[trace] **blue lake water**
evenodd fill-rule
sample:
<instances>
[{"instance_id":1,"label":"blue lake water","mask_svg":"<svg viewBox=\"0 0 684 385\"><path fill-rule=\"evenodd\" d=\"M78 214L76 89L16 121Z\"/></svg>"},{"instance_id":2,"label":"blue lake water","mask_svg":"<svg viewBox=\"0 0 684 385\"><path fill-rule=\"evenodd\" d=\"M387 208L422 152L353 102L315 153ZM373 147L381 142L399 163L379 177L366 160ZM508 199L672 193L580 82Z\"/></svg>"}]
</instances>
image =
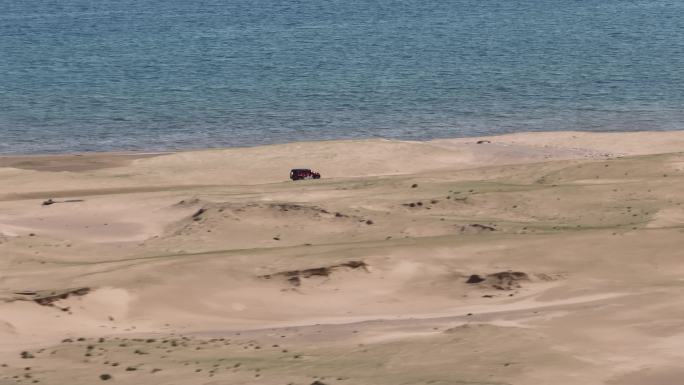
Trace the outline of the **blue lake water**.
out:
<instances>
[{"instance_id":1,"label":"blue lake water","mask_svg":"<svg viewBox=\"0 0 684 385\"><path fill-rule=\"evenodd\" d=\"M306 140L378 137L420 139L545 130L667 130L684 128L684 0L311 0L0 0L0 153L33 153L112 150L151 150L250 145Z\"/></svg>"}]
</instances>

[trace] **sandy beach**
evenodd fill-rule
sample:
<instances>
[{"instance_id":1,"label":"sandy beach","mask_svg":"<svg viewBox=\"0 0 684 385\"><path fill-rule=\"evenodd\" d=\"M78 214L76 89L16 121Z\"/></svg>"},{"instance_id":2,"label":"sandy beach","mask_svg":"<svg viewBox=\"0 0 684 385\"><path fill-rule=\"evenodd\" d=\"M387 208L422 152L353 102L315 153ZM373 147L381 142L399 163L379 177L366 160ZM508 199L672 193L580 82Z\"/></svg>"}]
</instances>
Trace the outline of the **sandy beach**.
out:
<instances>
[{"instance_id":1,"label":"sandy beach","mask_svg":"<svg viewBox=\"0 0 684 385\"><path fill-rule=\"evenodd\" d=\"M684 132L587 133L553 132L415 142L387 140L308 142L255 147L153 154L82 154L2 157L0 165L0 384L226 384L303 385L492 384L673 385L684 376L684 290ZM291 168L311 168L322 173L322 179L292 182L287 178Z\"/></svg>"}]
</instances>

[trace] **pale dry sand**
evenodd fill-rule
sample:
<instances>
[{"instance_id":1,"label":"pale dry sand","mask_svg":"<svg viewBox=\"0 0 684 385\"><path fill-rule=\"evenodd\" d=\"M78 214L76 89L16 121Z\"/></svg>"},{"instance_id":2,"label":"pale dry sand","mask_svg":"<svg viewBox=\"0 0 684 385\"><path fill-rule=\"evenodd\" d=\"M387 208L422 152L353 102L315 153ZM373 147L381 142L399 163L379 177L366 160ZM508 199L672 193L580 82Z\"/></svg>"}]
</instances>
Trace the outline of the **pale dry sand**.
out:
<instances>
[{"instance_id":1,"label":"pale dry sand","mask_svg":"<svg viewBox=\"0 0 684 385\"><path fill-rule=\"evenodd\" d=\"M669 385L681 383L684 354L684 205L684 131L598 134L566 132L412 142L380 140L298 143L251 148L156 154L101 154L0 158L0 189L0 384L267 384L552 384ZM310 167L323 173L322 180L294 182L287 180L289 168ZM42 206L49 197L57 203Z\"/></svg>"}]
</instances>

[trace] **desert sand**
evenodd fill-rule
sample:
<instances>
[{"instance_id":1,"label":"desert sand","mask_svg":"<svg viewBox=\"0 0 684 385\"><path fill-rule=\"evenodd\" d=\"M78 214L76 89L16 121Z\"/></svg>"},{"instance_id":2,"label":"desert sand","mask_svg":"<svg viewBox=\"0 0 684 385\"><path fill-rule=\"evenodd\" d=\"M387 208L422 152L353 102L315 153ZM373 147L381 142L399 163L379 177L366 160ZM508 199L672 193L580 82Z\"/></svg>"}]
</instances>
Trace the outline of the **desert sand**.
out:
<instances>
[{"instance_id":1,"label":"desert sand","mask_svg":"<svg viewBox=\"0 0 684 385\"><path fill-rule=\"evenodd\" d=\"M422 142L379 140L296 143L260 147L153 154L82 154L0 158L0 384L224 384L305 385L492 384L673 385L684 377L684 193L684 132L592 133L564 132L519 134L482 138L445 139ZM289 169L303 167L320 171L323 179L293 182L288 179Z\"/></svg>"}]
</instances>

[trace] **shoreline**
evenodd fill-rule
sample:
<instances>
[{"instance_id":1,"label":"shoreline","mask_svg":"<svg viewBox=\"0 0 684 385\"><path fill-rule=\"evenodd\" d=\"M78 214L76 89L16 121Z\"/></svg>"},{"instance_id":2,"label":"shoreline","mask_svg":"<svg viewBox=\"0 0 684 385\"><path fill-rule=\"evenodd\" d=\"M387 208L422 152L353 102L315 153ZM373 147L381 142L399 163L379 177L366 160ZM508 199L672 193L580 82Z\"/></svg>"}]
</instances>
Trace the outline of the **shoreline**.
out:
<instances>
[{"instance_id":1,"label":"shoreline","mask_svg":"<svg viewBox=\"0 0 684 385\"><path fill-rule=\"evenodd\" d=\"M124 166L135 160L171 155L220 152L241 152L292 147L343 146L347 144L392 143L401 143L450 146L457 145L476 144L479 140L505 146L520 145L533 147L544 146L567 150L575 148L581 148L598 152L604 151L613 155L623 142L632 137L651 137L646 139L653 142L648 150L633 150L622 151L621 156L658 153L662 150L653 147L668 148L669 139L680 141L682 145L677 144L669 146L671 152L684 151L684 130L656 131L643 130L645 131L619 131L601 132L579 131L530 131L498 135L439 138L427 140L403 140L384 138L350 139L289 142L240 147L228 147L192 148L173 151L121 151L21 154L0 155L0 168L6 167L38 171L85 171ZM570 138L580 140L575 146L570 145ZM601 139L600 143L591 143L591 137ZM616 139L613 144L606 138ZM631 144L632 148L638 147Z\"/></svg>"},{"instance_id":2,"label":"shoreline","mask_svg":"<svg viewBox=\"0 0 684 385\"><path fill-rule=\"evenodd\" d=\"M625 135L651 133L657 133L666 135L675 133L684 132L684 128L671 130L649 130L605 131L568 130L554 131L522 131L499 134L485 135L436 137L429 139L402 139L376 136L363 138L353 138L310 140L301 140L282 142L240 146L212 147L186 147L177 149L159 150L129 150L123 149L107 151L83 151L20 153L0 153L0 159L13 158L45 157L103 155L122 156L153 155L161 155L188 152L223 150L235 150L309 143L335 143L381 141L425 143L444 141L462 141L520 136L544 136L558 134L563 135L567 134L592 135Z\"/></svg>"}]
</instances>

